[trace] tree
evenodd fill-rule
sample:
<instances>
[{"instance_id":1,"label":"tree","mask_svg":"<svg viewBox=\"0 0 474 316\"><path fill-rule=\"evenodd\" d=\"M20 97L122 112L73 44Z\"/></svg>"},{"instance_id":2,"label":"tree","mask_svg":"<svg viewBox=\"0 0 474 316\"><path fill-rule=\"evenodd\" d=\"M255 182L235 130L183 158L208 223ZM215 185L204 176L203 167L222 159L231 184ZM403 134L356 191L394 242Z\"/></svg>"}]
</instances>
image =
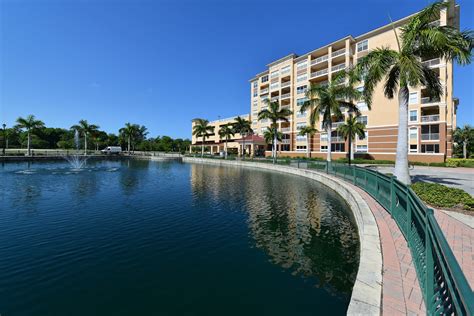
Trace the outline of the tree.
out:
<instances>
[{"instance_id":1,"label":"tree","mask_svg":"<svg viewBox=\"0 0 474 316\"><path fill-rule=\"evenodd\" d=\"M331 136L333 119L341 120L344 116L342 110L346 109L359 115L359 110L352 100L356 100L360 98L361 94L358 90L354 88L352 82L344 83L347 74L343 72L335 75L333 79L326 85L316 84L312 83L306 94L307 100L301 107L300 112L305 113L309 108L310 112L310 124L314 126L320 115L322 118L322 128L326 131L327 135L328 148L327 153L327 161L331 163Z\"/></svg>"},{"instance_id":2,"label":"tree","mask_svg":"<svg viewBox=\"0 0 474 316\"><path fill-rule=\"evenodd\" d=\"M243 145L242 156L245 160L245 137L253 133L253 131L251 127L251 122L239 116L238 116L232 124L235 133L239 133L242 137Z\"/></svg>"},{"instance_id":3,"label":"tree","mask_svg":"<svg viewBox=\"0 0 474 316\"><path fill-rule=\"evenodd\" d=\"M272 155L273 153L273 146L275 142L275 140L278 141L282 141L283 135L283 133L279 131L277 131L276 135L274 134L275 130L269 127L266 128L268 129L264 131L263 136L266 143L272 145Z\"/></svg>"},{"instance_id":4,"label":"tree","mask_svg":"<svg viewBox=\"0 0 474 316\"><path fill-rule=\"evenodd\" d=\"M473 128L469 125L465 125L461 128L457 127L453 135L454 139L454 141L458 144L462 144L463 159L467 159L468 158L470 153L468 150L468 145L473 144L474 142L474 128Z\"/></svg>"},{"instance_id":5,"label":"tree","mask_svg":"<svg viewBox=\"0 0 474 316\"><path fill-rule=\"evenodd\" d=\"M214 132L214 127L209 125L209 121L204 119L196 119L194 127L193 125L193 130L192 134L197 137L202 137L202 142L201 151L202 149L201 155L203 158L204 154L204 147L205 139L209 136Z\"/></svg>"},{"instance_id":6,"label":"tree","mask_svg":"<svg viewBox=\"0 0 474 316\"><path fill-rule=\"evenodd\" d=\"M311 138L318 130L313 126L315 125L308 125L301 129L298 134L301 136L306 136L307 144L307 157L310 158L311 156Z\"/></svg>"},{"instance_id":7,"label":"tree","mask_svg":"<svg viewBox=\"0 0 474 316\"><path fill-rule=\"evenodd\" d=\"M80 120L78 125L74 125L70 128L76 130L84 136L84 155L87 155L87 148L88 150L87 140L88 136L96 132L99 128L99 126L93 124L89 124L86 120Z\"/></svg>"},{"instance_id":8,"label":"tree","mask_svg":"<svg viewBox=\"0 0 474 316\"><path fill-rule=\"evenodd\" d=\"M277 147L276 149L278 130L278 122L288 122L289 120L287 117L291 115L293 112L287 108L280 108L279 102L270 102L268 98L264 101L268 105L268 109L261 110L258 114L258 120L269 119L271 122L270 128L273 130L274 141L272 143L272 150L273 164L276 160L276 153Z\"/></svg>"},{"instance_id":9,"label":"tree","mask_svg":"<svg viewBox=\"0 0 474 316\"><path fill-rule=\"evenodd\" d=\"M358 61L354 72L356 80L364 80L364 95L367 105L371 104L373 92L377 84L382 81L384 82L384 93L387 98L392 99L398 91L399 114L397 146L394 175L402 182L406 184L411 184L408 162L408 99L410 91L409 87L425 86L430 93L432 98L439 98L442 94L442 86L436 73L421 61L428 59L439 58L447 60L454 60L461 65L469 64L471 60L471 53L474 41L472 31L460 31L451 26L441 26L431 23L434 19L438 19L441 10L447 9L449 2L437 1L412 17L401 29L400 35L393 29L398 46L394 49L388 47L376 48Z\"/></svg>"},{"instance_id":10,"label":"tree","mask_svg":"<svg viewBox=\"0 0 474 316\"><path fill-rule=\"evenodd\" d=\"M345 123L341 125L337 128L338 133L340 133L349 143L348 145L349 153L348 157L349 165L351 164L351 159L355 159L354 158L353 142L357 135L361 139L365 139L365 125L359 121L357 117L349 115Z\"/></svg>"},{"instance_id":11,"label":"tree","mask_svg":"<svg viewBox=\"0 0 474 316\"><path fill-rule=\"evenodd\" d=\"M27 155L30 156L31 154L30 143L31 145L31 134L40 129L44 127L44 123L40 120L37 120L34 115L29 115L25 118L19 117L16 122L17 122L17 127L21 130L26 130L27 134Z\"/></svg>"},{"instance_id":12,"label":"tree","mask_svg":"<svg viewBox=\"0 0 474 316\"><path fill-rule=\"evenodd\" d=\"M228 155L227 144L231 137L235 135L234 129L233 129L231 124L224 124L226 125L222 125L219 131L219 135L222 140L222 137L225 141L225 149L224 147L225 154L225 158L226 160Z\"/></svg>"},{"instance_id":13,"label":"tree","mask_svg":"<svg viewBox=\"0 0 474 316\"><path fill-rule=\"evenodd\" d=\"M128 145L127 148L127 152L130 153L131 145L132 140L134 136L138 133L138 125L127 122L124 127L119 130L119 131L120 136L126 139Z\"/></svg>"}]
</instances>

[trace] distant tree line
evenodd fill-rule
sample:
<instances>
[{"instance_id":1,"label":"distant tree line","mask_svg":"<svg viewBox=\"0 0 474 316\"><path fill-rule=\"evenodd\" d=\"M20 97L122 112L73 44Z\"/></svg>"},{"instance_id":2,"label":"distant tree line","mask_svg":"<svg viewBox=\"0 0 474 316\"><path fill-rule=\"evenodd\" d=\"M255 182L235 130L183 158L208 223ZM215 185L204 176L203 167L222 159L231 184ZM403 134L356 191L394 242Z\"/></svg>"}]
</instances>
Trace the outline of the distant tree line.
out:
<instances>
[{"instance_id":1,"label":"distant tree line","mask_svg":"<svg viewBox=\"0 0 474 316\"><path fill-rule=\"evenodd\" d=\"M21 117L17 119L17 124L12 127L6 127L5 124L0 132L0 141L2 148L13 149L23 148L28 150L32 148L43 149L76 149L75 137L76 131L79 133L79 149L95 150L99 150L109 146L120 146L125 150L179 152L183 152L190 148L191 141L188 139L174 138L167 136L147 137L149 133L146 127L142 125L127 123L121 128L117 134L104 132L98 125L88 123L87 120L80 120L78 124L72 126L68 129L53 127L47 127L41 120L37 120L34 115L30 115L25 118Z\"/></svg>"}]
</instances>

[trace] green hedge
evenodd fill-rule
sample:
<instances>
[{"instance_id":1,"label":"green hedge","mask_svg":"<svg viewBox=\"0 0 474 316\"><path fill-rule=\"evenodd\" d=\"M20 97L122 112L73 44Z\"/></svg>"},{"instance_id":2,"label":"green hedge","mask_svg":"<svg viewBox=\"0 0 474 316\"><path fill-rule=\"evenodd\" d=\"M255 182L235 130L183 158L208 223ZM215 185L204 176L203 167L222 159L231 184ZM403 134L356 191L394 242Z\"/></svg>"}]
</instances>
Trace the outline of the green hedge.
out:
<instances>
[{"instance_id":1,"label":"green hedge","mask_svg":"<svg viewBox=\"0 0 474 316\"><path fill-rule=\"evenodd\" d=\"M448 167L465 167L474 168L474 159L470 158L472 159L449 158L448 160L447 158L446 165Z\"/></svg>"},{"instance_id":2,"label":"green hedge","mask_svg":"<svg viewBox=\"0 0 474 316\"><path fill-rule=\"evenodd\" d=\"M436 183L418 182L411 185L411 187L416 194L426 203L435 207L450 208L458 206L468 210L474 210L474 198L468 193L461 189L453 188L442 185Z\"/></svg>"}]
</instances>

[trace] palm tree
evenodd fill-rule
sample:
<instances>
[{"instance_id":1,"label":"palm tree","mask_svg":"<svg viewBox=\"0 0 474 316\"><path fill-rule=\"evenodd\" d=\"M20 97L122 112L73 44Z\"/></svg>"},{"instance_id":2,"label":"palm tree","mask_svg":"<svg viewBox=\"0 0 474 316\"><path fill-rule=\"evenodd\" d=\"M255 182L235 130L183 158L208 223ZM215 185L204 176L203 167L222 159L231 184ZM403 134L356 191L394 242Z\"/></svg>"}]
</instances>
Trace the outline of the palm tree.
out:
<instances>
[{"instance_id":1,"label":"palm tree","mask_svg":"<svg viewBox=\"0 0 474 316\"><path fill-rule=\"evenodd\" d=\"M214 132L214 127L209 125L209 121L204 119L196 119L194 127L193 125L193 130L192 134L197 137L202 137L202 144L201 148L202 152L201 155L203 158L204 154L204 146L205 140L210 134Z\"/></svg>"},{"instance_id":2,"label":"palm tree","mask_svg":"<svg viewBox=\"0 0 474 316\"><path fill-rule=\"evenodd\" d=\"M242 136L243 144L242 156L245 160L245 137L253 133L253 131L251 127L251 122L239 116L238 116L232 124L235 133L238 133Z\"/></svg>"},{"instance_id":3,"label":"palm tree","mask_svg":"<svg viewBox=\"0 0 474 316\"><path fill-rule=\"evenodd\" d=\"M467 148L468 144L469 144L474 141L474 129L469 125L465 125L461 128L457 128L454 133L454 139L456 143L461 144L462 144L463 148L463 157L464 159L468 158L468 153Z\"/></svg>"},{"instance_id":4,"label":"palm tree","mask_svg":"<svg viewBox=\"0 0 474 316\"><path fill-rule=\"evenodd\" d=\"M278 122L288 122L289 120L287 117L294 113L290 109L286 108L280 108L279 102L270 102L268 98L264 101L268 105L268 109L261 110L258 114L258 120L269 119L271 122L270 128L272 129L274 139L272 143L272 150L273 164L276 160L276 152L278 129Z\"/></svg>"},{"instance_id":5,"label":"palm tree","mask_svg":"<svg viewBox=\"0 0 474 316\"><path fill-rule=\"evenodd\" d=\"M311 138L318 130L313 126L315 125L309 125L307 126L306 126L299 131L298 135L302 136L306 136L307 140L307 157L310 158L311 156L311 147L310 149L311 143Z\"/></svg>"},{"instance_id":6,"label":"palm tree","mask_svg":"<svg viewBox=\"0 0 474 316\"><path fill-rule=\"evenodd\" d=\"M331 143L332 119L342 120L344 116L342 110L346 109L357 114L360 113L358 108L352 101L360 98L361 94L358 90L354 88L351 81L347 84L342 81L346 79L346 73L342 72L334 76L334 78L326 85L316 84L312 83L306 94L307 100L301 107L300 112L304 113L310 108L310 124L314 126L320 115L322 118L322 128L326 131L328 140L327 161L331 163Z\"/></svg>"},{"instance_id":7,"label":"palm tree","mask_svg":"<svg viewBox=\"0 0 474 316\"><path fill-rule=\"evenodd\" d=\"M232 128L231 124L226 124L222 126L221 127L219 131L219 136L224 139L225 139L225 149L224 147L225 154L225 158L226 160L228 155L227 144L229 139L230 141L230 137L235 135L234 129Z\"/></svg>"},{"instance_id":8,"label":"palm tree","mask_svg":"<svg viewBox=\"0 0 474 316\"><path fill-rule=\"evenodd\" d=\"M128 154L130 154L132 142L137 135L139 134L140 130L140 126L136 124L132 124L128 121L123 128L119 129L119 133L122 137L122 138L127 140L127 150Z\"/></svg>"},{"instance_id":9,"label":"palm tree","mask_svg":"<svg viewBox=\"0 0 474 316\"><path fill-rule=\"evenodd\" d=\"M276 138L274 132L276 131L268 126L266 131L264 131L263 136L267 144L272 144L272 153L273 151L273 145L275 141L282 141L283 135L283 133L278 131L277 130Z\"/></svg>"},{"instance_id":10,"label":"palm tree","mask_svg":"<svg viewBox=\"0 0 474 316\"><path fill-rule=\"evenodd\" d=\"M471 31L460 31L451 26L438 26L432 23L433 19L438 19L441 10L447 9L449 2L445 1L437 1L412 17L401 29L400 35L393 29L397 43L395 49L388 47L377 48L370 52L357 63L354 74L358 80L364 80L364 98L368 106L371 104L373 92L377 84L382 81L384 82L384 95L391 100L398 91L399 115L399 122L396 157L394 175L402 182L406 184L411 183L408 162L408 102L410 87L425 86L433 98L439 98L442 94L442 87L436 73L421 61L425 59L440 58L447 60L453 60L462 65L470 63L474 38Z\"/></svg>"},{"instance_id":11,"label":"palm tree","mask_svg":"<svg viewBox=\"0 0 474 316\"><path fill-rule=\"evenodd\" d=\"M337 128L338 133L340 133L347 141L347 138L349 143L348 145L349 153L348 157L349 165L351 164L351 159L354 159L353 141L354 141L356 136L358 136L360 140L365 138L365 125L359 121L357 117L349 115L345 123Z\"/></svg>"},{"instance_id":12,"label":"palm tree","mask_svg":"<svg viewBox=\"0 0 474 316\"><path fill-rule=\"evenodd\" d=\"M76 130L83 134L84 136L84 155L87 155L87 148L88 148L87 144L87 140L88 136L93 134L97 132L99 128L99 126L93 124L89 124L86 120L80 120L78 125L73 125L70 129Z\"/></svg>"},{"instance_id":13,"label":"palm tree","mask_svg":"<svg viewBox=\"0 0 474 316\"><path fill-rule=\"evenodd\" d=\"M40 121L42 120L37 120L34 115L28 115L26 118L20 117L16 120L17 124L17 128L22 130L26 130L27 134L27 155L30 156L31 154L30 143L31 145L31 134L35 132L35 130L39 129L44 127L44 122Z\"/></svg>"}]
</instances>

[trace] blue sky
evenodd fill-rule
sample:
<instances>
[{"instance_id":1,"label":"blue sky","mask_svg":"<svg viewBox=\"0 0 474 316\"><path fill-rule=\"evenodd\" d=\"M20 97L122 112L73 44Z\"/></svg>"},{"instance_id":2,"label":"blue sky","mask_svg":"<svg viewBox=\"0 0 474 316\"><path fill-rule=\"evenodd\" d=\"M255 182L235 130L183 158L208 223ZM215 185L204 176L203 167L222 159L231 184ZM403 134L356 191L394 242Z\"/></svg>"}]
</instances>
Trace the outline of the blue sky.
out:
<instances>
[{"instance_id":1,"label":"blue sky","mask_svg":"<svg viewBox=\"0 0 474 316\"><path fill-rule=\"evenodd\" d=\"M249 79L263 70L267 63L291 53L302 54L350 34L356 36L387 23L389 13L393 19L401 18L422 8L430 2L423 0L293 1L266 0L258 1L172 1L56 0L44 1L0 0L0 122L12 126L18 116L34 114L48 125L68 128L80 119L86 119L109 132L116 132L126 122L138 123L147 126L151 136L168 135L175 137L190 137L190 119L197 117L212 119L248 113L250 108ZM461 99L458 115L458 124L474 123L474 65L455 69L455 95ZM474 29L474 3L468 0L457 0L461 7L461 29Z\"/></svg>"}]
</instances>

